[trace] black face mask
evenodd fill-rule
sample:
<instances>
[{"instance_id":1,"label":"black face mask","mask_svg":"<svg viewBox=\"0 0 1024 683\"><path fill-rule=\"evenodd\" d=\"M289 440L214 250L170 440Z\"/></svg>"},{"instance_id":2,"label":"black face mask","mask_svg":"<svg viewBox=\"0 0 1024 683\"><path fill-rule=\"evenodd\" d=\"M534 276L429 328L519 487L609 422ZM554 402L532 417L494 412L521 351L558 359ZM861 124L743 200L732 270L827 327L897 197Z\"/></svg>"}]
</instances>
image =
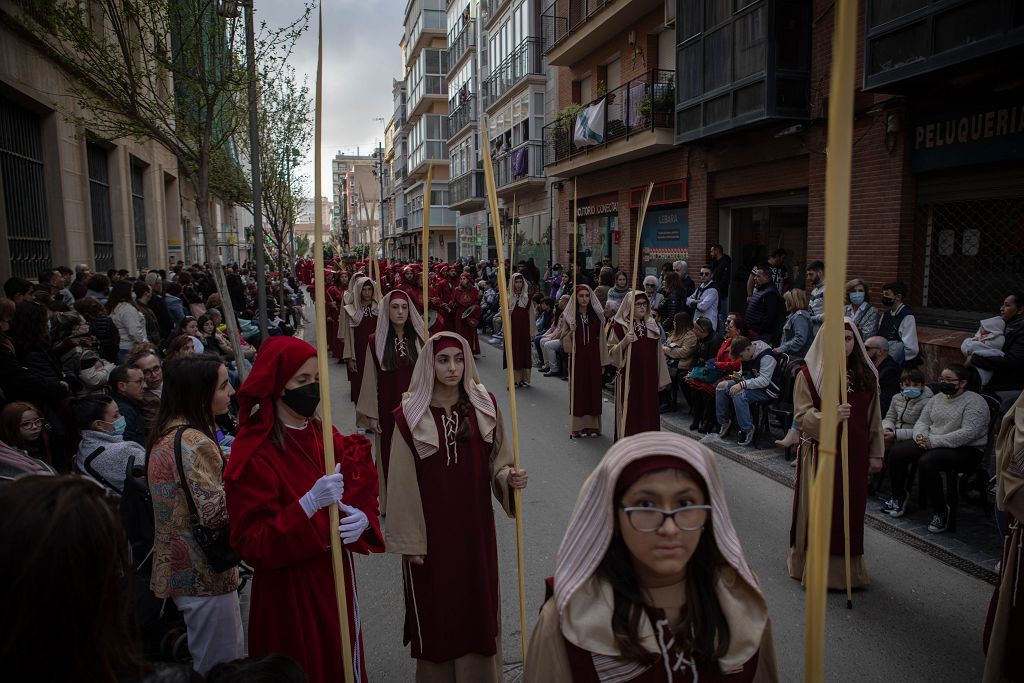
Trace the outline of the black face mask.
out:
<instances>
[{"instance_id":1,"label":"black face mask","mask_svg":"<svg viewBox=\"0 0 1024 683\"><path fill-rule=\"evenodd\" d=\"M295 389L287 389L282 393L281 400L284 404L300 416L307 418L312 417L320 403L320 387L319 383L311 383Z\"/></svg>"},{"instance_id":2,"label":"black face mask","mask_svg":"<svg viewBox=\"0 0 1024 683\"><path fill-rule=\"evenodd\" d=\"M947 395L951 395L956 394L959 388L958 383L946 382L939 382L939 388L940 392Z\"/></svg>"},{"instance_id":3,"label":"black face mask","mask_svg":"<svg viewBox=\"0 0 1024 683\"><path fill-rule=\"evenodd\" d=\"M890 297L883 297L881 298L881 302L884 306L888 307L891 307L894 303L894 299Z\"/></svg>"}]
</instances>

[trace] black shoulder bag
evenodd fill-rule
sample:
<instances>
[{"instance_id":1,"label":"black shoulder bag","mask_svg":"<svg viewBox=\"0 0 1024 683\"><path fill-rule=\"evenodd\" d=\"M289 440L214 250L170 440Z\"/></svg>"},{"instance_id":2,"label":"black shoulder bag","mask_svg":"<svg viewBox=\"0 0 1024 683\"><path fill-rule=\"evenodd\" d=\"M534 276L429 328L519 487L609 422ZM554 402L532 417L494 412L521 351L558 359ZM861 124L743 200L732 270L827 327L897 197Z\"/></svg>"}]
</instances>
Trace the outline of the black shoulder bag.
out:
<instances>
[{"instance_id":1,"label":"black shoulder bag","mask_svg":"<svg viewBox=\"0 0 1024 683\"><path fill-rule=\"evenodd\" d=\"M174 438L174 449L175 461L179 477L179 483L184 493L189 513L189 521L194 538L211 566L217 572L224 572L240 564L240 557L230 544L230 527L226 525L218 528L213 528L202 524L190 490L186 478L182 463L181 440L183 432L189 427L179 427Z\"/></svg>"}]
</instances>

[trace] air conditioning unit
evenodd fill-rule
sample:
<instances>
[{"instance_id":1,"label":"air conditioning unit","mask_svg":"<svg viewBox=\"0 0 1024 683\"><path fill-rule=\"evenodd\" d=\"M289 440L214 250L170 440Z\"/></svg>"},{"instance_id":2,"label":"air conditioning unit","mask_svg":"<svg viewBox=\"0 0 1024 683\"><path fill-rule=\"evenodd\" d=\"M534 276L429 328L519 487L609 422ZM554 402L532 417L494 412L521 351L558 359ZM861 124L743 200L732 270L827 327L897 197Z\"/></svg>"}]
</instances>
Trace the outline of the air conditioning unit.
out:
<instances>
[{"instance_id":1,"label":"air conditioning unit","mask_svg":"<svg viewBox=\"0 0 1024 683\"><path fill-rule=\"evenodd\" d=\"M676 4L677 0L666 0L664 4L664 22L666 27L674 27L676 22Z\"/></svg>"}]
</instances>

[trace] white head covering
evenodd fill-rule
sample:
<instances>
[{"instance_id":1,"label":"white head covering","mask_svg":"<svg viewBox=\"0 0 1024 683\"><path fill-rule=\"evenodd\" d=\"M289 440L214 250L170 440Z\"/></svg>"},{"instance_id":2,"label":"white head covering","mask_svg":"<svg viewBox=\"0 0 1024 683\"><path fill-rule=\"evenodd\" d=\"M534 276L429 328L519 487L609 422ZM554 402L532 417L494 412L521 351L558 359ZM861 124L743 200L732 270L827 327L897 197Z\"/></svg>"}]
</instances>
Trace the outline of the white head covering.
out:
<instances>
[{"instance_id":1,"label":"white head covering","mask_svg":"<svg viewBox=\"0 0 1024 683\"><path fill-rule=\"evenodd\" d=\"M649 337L660 339L661 332L658 325L650 314L650 299L645 292L637 291L630 291L624 295L612 321L621 325L624 329L629 330L630 326L630 313L634 305L634 296L642 296L648 300L648 315L643 319L636 318L633 323L642 324L646 327Z\"/></svg>"},{"instance_id":2,"label":"white head covering","mask_svg":"<svg viewBox=\"0 0 1024 683\"><path fill-rule=\"evenodd\" d=\"M767 605L758 580L748 564L728 511L724 490L714 457L706 447L693 440L669 432L646 432L621 439L612 446L583 485L567 529L558 551L554 579L554 598L563 634L571 643L602 657L602 668L628 670L638 673L644 668L633 662L620 659L611 624L614 600L611 586L597 576L597 570L609 548L615 528L615 492L620 475L632 463L653 456L679 458L702 479L708 492L714 540L728 567L721 569L714 588L730 628L730 647L719 663L723 673L738 669L757 652L768 620ZM658 652L659 648L649 621L643 619L639 636L650 651Z\"/></svg>"},{"instance_id":3,"label":"white head covering","mask_svg":"<svg viewBox=\"0 0 1024 683\"><path fill-rule=\"evenodd\" d=\"M511 307L520 306L525 308L529 306L530 302L529 293L529 286L524 276L520 273L516 272L511 275L508 294ZM521 293L517 295L514 290L513 286L517 277L523 281L523 287Z\"/></svg>"},{"instance_id":4,"label":"white head covering","mask_svg":"<svg viewBox=\"0 0 1024 683\"><path fill-rule=\"evenodd\" d=\"M824 336L820 331L815 337L810 348L805 356L806 365L818 396L821 396L824 377ZM845 328L851 330L855 339L855 348L854 353L860 352L864 362L871 370L877 381L878 371L868 355L858 327L849 317L844 318Z\"/></svg>"},{"instance_id":5,"label":"white head covering","mask_svg":"<svg viewBox=\"0 0 1024 683\"><path fill-rule=\"evenodd\" d=\"M684 275L688 272L688 262L683 260L678 260L673 263L673 270L677 271L677 272L681 271Z\"/></svg>"},{"instance_id":6,"label":"white head covering","mask_svg":"<svg viewBox=\"0 0 1024 683\"><path fill-rule=\"evenodd\" d=\"M603 323L605 319L603 311L595 294L591 288L585 284L578 284L573 287L572 291L569 295L569 303L563 311L561 315L564 325L568 325L569 330L574 330L578 317L583 312L578 312L577 305L577 288L585 288L590 294L590 300L589 307L599 322Z\"/></svg>"},{"instance_id":7,"label":"white head covering","mask_svg":"<svg viewBox=\"0 0 1024 683\"><path fill-rule=\"evenodd\" d=\"M378 362L383 362L385 348L391 324L389 314L389 309L392 296L399 293L408 303L409 317L406 323L412 325L421 342L426 336L422 317L407 294L400 290L393 290L383 297L379 305L381 313L378 315L375 333L375 351Z\"/></svg>"},{"instance_id":8,"label":"white head covering","mask_svg":"<svg viewBox=\"0 0 1024 683\"><path fill-rule=\"evenodd\" d=\"M649 284L653 284L657 288L659 283L658 278L652 275L649 275L644 278L643 282L644 288Z\"/></svg>"},{"instance_id":9,"label":"white head covering","mask_svg":"<svg viewBox=\"0 0 1024 683\"><path fill-rule=\"evenodd\" d=\"M380 290L378 284L370 278L363 276L355 279L354 285L350 287L348 293L352 295L350 301L345 304L345 309L349 319L349 323L351 327L358 327L362 321L365 309L362 305L361 298L362 287L366 284L371 284L373 288L373 292L372 301L370 307L370 314L375 316L379 315L378 303L381 297Z\"/></svg>"},{"instance_id":10,"label":"white head covering","mask_svg":"<svg viewBox=\"0 0 1024 683\"><path fill-rule=\"evenodd\" d=\"M478 425L485 442L493 443L496 424L496 408L485 387L481 384L469 344L462 336L451 332L439 332L428 339L419 354L412 376L409 389L403 396L401 408L413 437L416 452L420 458L427 458L439 450L437 430L428 411L435 383L434 369L435 343L446 338L457 340L463 351L465 365L462 386L476 412Z\"/></svg>"}]
</instances>

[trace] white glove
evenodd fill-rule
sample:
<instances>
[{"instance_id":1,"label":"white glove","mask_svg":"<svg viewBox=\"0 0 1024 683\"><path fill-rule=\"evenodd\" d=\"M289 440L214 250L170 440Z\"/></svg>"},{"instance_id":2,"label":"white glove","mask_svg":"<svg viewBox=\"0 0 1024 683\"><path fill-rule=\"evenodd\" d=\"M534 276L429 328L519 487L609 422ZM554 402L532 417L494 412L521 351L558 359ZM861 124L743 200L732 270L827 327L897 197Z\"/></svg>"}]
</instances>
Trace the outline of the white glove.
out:
<instances>
[{"instance_id":1,"label":"white glove","mask_svg":"<svg viewBox=\"0 0 1024 683\"><path fill-rule=\"evenodd\" d=\"M301 506L309 518L319 510L341 500L344 490L344 481L340 463L336 466L334 475L326 475L317 480L313 486L299 501Z\"/></svg>"},{"instance_id":2,"label":"white glove","mask_svg":"<svg viewBox=\"0 0 1024 683\"><path fill-rule=\"evenodd\" d=\"M370 525L367 515L359 509L349 506L340 501L338 504L341 511L348 514L340 520L340 524L338 528L343 543L348 544L357 541L363 533Z\"/></svg>"}]
</instances>

